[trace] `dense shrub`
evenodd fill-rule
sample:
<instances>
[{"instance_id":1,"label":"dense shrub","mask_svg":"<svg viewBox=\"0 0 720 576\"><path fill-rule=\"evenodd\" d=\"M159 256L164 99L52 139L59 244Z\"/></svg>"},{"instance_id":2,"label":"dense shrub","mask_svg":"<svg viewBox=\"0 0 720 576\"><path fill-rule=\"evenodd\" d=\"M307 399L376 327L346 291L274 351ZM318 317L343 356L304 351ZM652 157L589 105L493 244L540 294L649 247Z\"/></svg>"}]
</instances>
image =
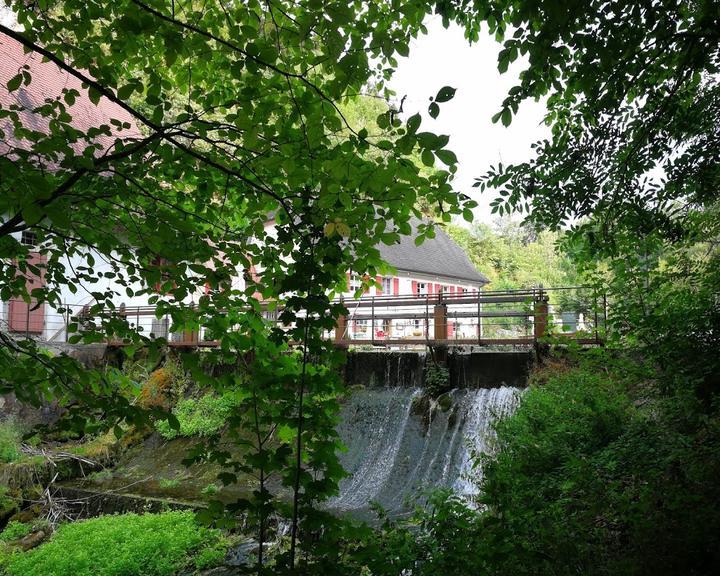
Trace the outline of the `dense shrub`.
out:
<instances>
[{"instance_id":1,"label":"dense shrub","mask_svg":"<svg viewBox=\"0 0 720 576\"><path fill-rule=\"evenodd\" d=\"M198 555L204 568L222 559L222 544L220 532L198 526L191 511L172 511L158 514L106 516L84 521L62 525L48 542L28 552L18 552L5 559L7 573L11 576L170 576L182 569L194 565L193 556Z\"/></svg>"},{"instance_id":2,"label":"dense shrub","mask_svg":"<svg viewBox=\"0 0 720 576\"><path fill-rule=\"evenodd\" d=\"M228 417L239 401L236 392L227 392L222 395L207 393L198 398L186 398L179 401L173 410L173 412L180 424L179 430L171 428L167 421L158 421L157 428L161 435L167 439L171 439L180 436L207 436L218 432L226 423Z\"/></svg>"},{"instance_id":3,"label":"dense shrub","mask_svg":"<svg viewBox=\"0 0 720 576\"><path fill-rule=\"evenodd\" d=\"M487 508L478 526L483 536L476 552L484 561L488 573L537 574L637 575L720 574L720 453L720 420L716 411L709 415L700 410L692 393L662 396L634 362L619 362L607 355L600 362L584 363L579 367L551 374L543 386L530 389L517 412L497 425L499 453L486 461L482 503Z\"/></svg>"}]
</instances>

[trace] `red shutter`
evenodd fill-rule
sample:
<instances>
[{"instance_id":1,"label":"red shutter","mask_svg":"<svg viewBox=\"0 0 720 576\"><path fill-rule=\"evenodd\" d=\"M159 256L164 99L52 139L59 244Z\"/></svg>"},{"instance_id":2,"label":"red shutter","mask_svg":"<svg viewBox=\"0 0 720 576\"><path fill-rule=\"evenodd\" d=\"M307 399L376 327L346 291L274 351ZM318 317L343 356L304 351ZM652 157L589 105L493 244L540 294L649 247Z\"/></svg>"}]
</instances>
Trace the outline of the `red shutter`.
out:
<instances>
[{"instance_id":1,"label":"red shutter","mask_svg":"<svg viewBox=\"0 0 720 576\"><path fill-rule=\"evenodd\" d=\"M376 276L376 282L377 282L379 286L376 287L376 294L380 295L383 293L382 284L382 277L380 276Z\"/></svg>"},{"instance_id":2,"label":"red shutter","mask_svg":"<svg viewBox=\"0 0 720 576\"><path fill-rule=\"evenodd\" d=\"M414 295L418 295L418 282L413 280L412 283L412 294Z\"/></svg>"},{"instance_id":3,"label":"red shutter","mask_svg":"<svg viewBox=\"0 0 720 576\"><path fill-rule=\"evenodd\" d=\"M441 291L441 285L439 284L435 284L435 293L440 293Z\"/></svg>"},{"instance_id":4,"label":"red shutter","mask_svg":"<svg viewBox=\"0 0 720 576\"><path fill-rule=\"evenodd\" d=\"M32 298L30 304L20 299L14 299L9 301L9 326L10 330L35 334L43 333L45 321L45 304L43 303L38 306L36 299ZM40 267L40 275L34 274L28 270L24 273L26 286L26 290L30 293L33 289L45 287L44 274L45 266L47 262L47 257L35 252L31 252L27 260L28 264Z\"/></svg>"},{"instance_id":5,"label":"red shutter","mask_svg":"<svg viewBox=\"0 0 720 576\"><path fill-rule=\"evenodd\" d=\"M454 337L455 329L455 321L450 320L452 321L448 321L447 332L448 338L450 339Z\"/></svg>"},{"instance_id":6,"label":"red shutter","mask_svg":"<svg viewBox=\"0 0 720 576\"><path fill-rule=\"evenodd\" d=\"M455 292L455 286L452 286L452 284L449 288L449 292L450 294L454 294Z\"/></svg>"},{"instance_id":7,"label":"red shutter","mask_svg":"<svg viewBox=\"0 0 720 576\"><path fill-rule=\"evenodd\" d=\"M395 295L399 295L399 278L393 278L393 294Z\"/></svg>"}]
</instances>

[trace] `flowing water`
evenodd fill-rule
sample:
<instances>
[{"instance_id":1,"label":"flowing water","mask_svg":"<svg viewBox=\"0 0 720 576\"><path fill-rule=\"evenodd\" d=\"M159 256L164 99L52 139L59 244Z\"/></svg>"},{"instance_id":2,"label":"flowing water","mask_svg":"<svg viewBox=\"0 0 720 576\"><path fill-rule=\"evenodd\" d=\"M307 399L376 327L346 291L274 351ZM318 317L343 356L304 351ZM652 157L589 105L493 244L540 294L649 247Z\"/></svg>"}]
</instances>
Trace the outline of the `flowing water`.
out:
<instances>
[{"instance_id":1,"label":"flowing water","mask_svg":"<svg viewBox=\"0 0 720 576\"><path fill-rule=\"evenodd\" d=\"M492 450L492 422L494 418L512 412L518 400L519 388L455 389L435 402L427 400L419 388L381 387L354 392L344 406L338 431L348 450L340 455L341 462L350 475L341 482L340 495L327 504L332 510L368 517L370 502L379 503L390 515L399 516L411 509L413 499L434 488L450 488L463 495L470 495L476 491L480 470L472 470L471 452L488 452Z\"/></svg>"}]
</instances>

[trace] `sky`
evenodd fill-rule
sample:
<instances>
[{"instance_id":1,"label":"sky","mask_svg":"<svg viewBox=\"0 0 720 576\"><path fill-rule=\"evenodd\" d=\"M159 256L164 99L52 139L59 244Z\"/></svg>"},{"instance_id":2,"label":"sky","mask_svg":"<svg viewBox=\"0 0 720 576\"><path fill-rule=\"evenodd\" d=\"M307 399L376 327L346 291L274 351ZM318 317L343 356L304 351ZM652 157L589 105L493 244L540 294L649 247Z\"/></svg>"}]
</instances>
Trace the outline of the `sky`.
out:
<instances>
[{"instance_id":1,"label":"sky","mask_svg":"<svg viewBox=\"0 0 720 576\"><path fill-rule=\"evenodd\" d=\"M479 190L471 187L475 178L485 173L489 167L501 161L506 164L524 161L531 157L531 144L549 135L549 129L541 122L545 112L544 102L524 102L509 128L491 122L492 116L500 110L500 106L509 89L515 84L525 62L519 59L503 76L497 70L497 55L502 46L488 35L482 35L478 43L470 46L459 26L453 25L444 29L438 16L427 20L428 34L419 37L411 43L409 56L398 60L399 66L389 86L397 93L398 99L407 94L404 106L405 118L419 111L423 117L421 129L451 136L448 147L455 152L460 163L454 184L456 189L469 195L479 203L475 218L489 224L494 217L490 213L489 203L495 196L491 191L480 194ZM438 119L432 119L427 112L429 98L445 85L456 88L457 92L452 100L442 105Z\"/></svg>"}]
</instances>

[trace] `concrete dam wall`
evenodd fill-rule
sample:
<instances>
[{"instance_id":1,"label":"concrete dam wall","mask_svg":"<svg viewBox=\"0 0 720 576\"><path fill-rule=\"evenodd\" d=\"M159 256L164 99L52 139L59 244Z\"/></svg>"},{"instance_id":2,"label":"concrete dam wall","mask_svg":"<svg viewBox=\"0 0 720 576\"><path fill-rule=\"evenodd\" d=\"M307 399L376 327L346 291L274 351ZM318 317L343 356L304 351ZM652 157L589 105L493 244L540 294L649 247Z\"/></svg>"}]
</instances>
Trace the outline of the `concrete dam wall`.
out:
<instances>
[{"instance_id":1,"label":"concrete dam wall","mask_svg":"<svg viewBox=\"0 0 720 576\"><path fill-rule=\"evenodd\" d=\"M448 389L466 389L491 388L504 386L525 388L533 364L534 354L529 351L517 351L503 352L483 352L453 353L448 355L447 366L449 373ZM425 352L416 352L352 351L347 353L347 362L345 368L345 382L349 387L360 386L372 388L382 386L410 388L416 387L422 388L424 384L424 368L428 359Z\"/></svg>"}]
</instances>

